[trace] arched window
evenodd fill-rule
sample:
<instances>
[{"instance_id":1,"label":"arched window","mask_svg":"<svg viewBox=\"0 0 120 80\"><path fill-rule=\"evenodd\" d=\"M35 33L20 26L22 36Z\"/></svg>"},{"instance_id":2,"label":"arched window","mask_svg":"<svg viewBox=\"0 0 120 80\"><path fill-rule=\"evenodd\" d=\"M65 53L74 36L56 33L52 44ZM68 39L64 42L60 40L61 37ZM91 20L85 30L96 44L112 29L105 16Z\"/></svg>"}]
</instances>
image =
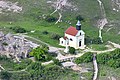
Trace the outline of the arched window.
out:
<instances>
[{"instance_id":1,"label":"arched window","mask_svg":"<svg viewBox=\"0 0 120 80\"><path fill-rule=\"evenodd\" d=\"M70 37L70 41L73 41L72 37L71 39Z\"/></svg>"}]
</instances>

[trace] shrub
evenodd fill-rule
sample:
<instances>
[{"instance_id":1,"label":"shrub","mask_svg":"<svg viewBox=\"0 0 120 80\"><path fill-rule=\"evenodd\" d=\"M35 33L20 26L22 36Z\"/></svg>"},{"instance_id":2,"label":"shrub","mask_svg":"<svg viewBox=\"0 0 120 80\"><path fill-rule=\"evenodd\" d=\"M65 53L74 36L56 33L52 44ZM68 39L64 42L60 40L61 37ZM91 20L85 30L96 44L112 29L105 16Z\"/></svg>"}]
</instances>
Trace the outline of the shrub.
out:
<instances>
[{"instance_id":1,"label":"shrub","mask_svg":"<svg viewBox=\"0 0 120 80\"><path fill-rule=\"evenodd\" d=\"M55 33L52 33L51 36L52 39L59 40L59 39L61 36Z\"/></svg>"},{"instance_id":2,"label":"shrub","mask_svg":"<svg viewBox=\"0 0 120 80\"><path fill-rule=\"evenodd\" d=\"M100 38L99 37L97 38L92 38L88 36L86 36L85 39L85 44L89 44L87 45L92 44L102 44L102 42Z\"/></svg>"},{"instance_id":3,"label":"shrub","mask_svg":"<svg viewBox=\"0 0 120 80\"><path fill-rule=\"evenodd\" d=\"M86 36L85 39L85 44L92 44L92 39L88 36Z\"/></svg>"},{"instance_id":4,"label":"shrub","mask_svg":"<svg viewBox=\"0 0 120 80\"><path fill-rule=\"evenodd\" d=\"M100 54L97 55L97 59L98 63L103 64L105 64L111 67L116 68L120 67L120 58L119 60L120 54L120 49L117 49L111 52Z\"/></svg>"},{"instance_id":5,"label":"shrub","mask_svg":"<svg viewBox=\"0 0 120 80\"><path fill-rule=\"evenodd\" d=\"M6 61L11 61L11 59L9 57L8 59L6 55L0 55L0 61L3 61L1 60Z\"/></svg>"},{"instance_id":6,"label":"shrub","mask_svg":"<svg viewBox=\"0 0 120 80\"><path fill-rule=\"evenodd\" d=\"M80 57L75 59L75 62L78 64L86 62L87 63L92 61L93 57L93 53L89 52L84 54Z\"/></svg>"},{"instance_id":7,"label":"shrub","mask_svg":"<svg viewBox=\"0 0 120 80\"><path fill-rule=\"evenodd\" d=\"M49 54L48 53L47 48L46 50L47 47L44 48L38 47L34 49L29 53L30 56L34 56L35 60L43 62L46 61L52 60L52 56Z\"/></svg>"},{"instance_id":8,"label":"shrub","mask_svg":"<svg viewBox=\"0 0 120 80\"><path fill-rule=\"evenodd\" d=\"M69 47L69 53L71 54L75 54L75 48L73 47Z\"/></svg>"},{"instance_id":9,"label":"shrub","mask_svg":"<svg viewBox=\"0 0 120 80\"><path fill-rule=\"evenodd\" d=\"M6 46L9 44L5 42L1 43Z\"/></svg>"},{"instance_id":10,"label":"shrub","mask_svg":"<svg viewBox=\"0 0 120 80\"><path fill-rule=\"evenodd\" d=\"M55 64L60 66L61 64L58 59L53 59L53 60Z\"/></svg>"},{"instance_id":11,"label":"shrub","mask_svg":"<svg viewBox=\"0 0 120 80\"><path fill-rule=\"evenodd\" d=\"M26 33L27 31L23 28L19 26L15 26L17 27L10 27L10 29L17 33Z\"/></svg>"},{"instance_id":12,"label":"shrub","mask_svg":"<svg viewBox=\"0 0 120 80\"><path fill-rule=\"evenodd\" d=\"M43 31L42 33L46 35L49 34L48 31Z\"/></svg>"},{"instance_id":13,"label":"shrub","mask_svg":"<svg viewBox=\"0 0 120 80\"><path fill-rule=\"evenodd\" d=\"M99 38L94 38L92 41L93 44L102 44L101 39Z\"/></svg>"},{"instance_id":14,"label":"shrub","mask_svg":"<svg viewBox=\"0 0 120 80\"><path fill-rule=\"evenodd\" d=\"M45 20L48 22L53 22L57 21L57 18L53 16L46 16Z\"/></svg>"},{"instance_id":15,"label":"shrub","mask_svg":"<svg viewBox=\"0 0 120 80\"><path fill-rule=\"evenodd\" d=\"M76 18L77 19L75 20L84 21L84 19L81 15L77 15Z\"/></svg>"}]
</instances>

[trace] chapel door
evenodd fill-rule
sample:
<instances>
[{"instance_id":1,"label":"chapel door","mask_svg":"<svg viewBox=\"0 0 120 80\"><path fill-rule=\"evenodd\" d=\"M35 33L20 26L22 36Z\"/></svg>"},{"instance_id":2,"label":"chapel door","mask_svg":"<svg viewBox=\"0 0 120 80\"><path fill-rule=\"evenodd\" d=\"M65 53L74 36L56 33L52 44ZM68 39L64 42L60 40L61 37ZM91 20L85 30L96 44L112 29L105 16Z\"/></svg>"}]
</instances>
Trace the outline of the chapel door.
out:
<instances>
[{"instance_id":1,"label":"chapel door","mask_svg":"<svg viewBox=\"0 0 120 80\"><path fill-rule=\"evenodd\" d=\"M81 41L79 41L79 47L81 47Z\"/></svg>"}]
</instances>

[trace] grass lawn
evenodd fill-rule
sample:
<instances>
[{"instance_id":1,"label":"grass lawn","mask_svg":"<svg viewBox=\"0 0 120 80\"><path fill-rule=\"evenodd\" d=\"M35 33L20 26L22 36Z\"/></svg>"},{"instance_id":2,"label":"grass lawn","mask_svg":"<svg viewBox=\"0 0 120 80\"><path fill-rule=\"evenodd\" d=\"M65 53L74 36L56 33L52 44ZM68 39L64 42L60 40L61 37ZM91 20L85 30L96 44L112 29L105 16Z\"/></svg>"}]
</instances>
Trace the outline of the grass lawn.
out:
<instances>
[{"instance_id":1,"label":"grass lawn","mask_svg":"<svg viewBox=\"0 0 120 80\"><path fill-rule=\"evenodd\" d=\"M104 44L98 44L100 45L96 44L91 44L93 45L89 45L88 47L94 49L92 50L100 51L107 50L107 46L106 48Z\"/></svg>"},{"instance_id":2,"label":"grass lawn","mask_svg":"<svg viewBox=\"0 0 120 80\"><path fill-rule=\"evenodd\" d=\"M120 68L115 69L104 65L99 65L99 70L100 68L99 73L99 80L107 80L109 76L110 77L111 75L111 77L115 77L117 79L115 80L119 80L120 78Z\"/></svg>"},{"instance_id":3,"label":"grass lawn","mask_svg":"<svg viewBox=\"0 0 120 80\"><path fill-rule=\"evenodd\" d=\"M51 7L49 3L48 5L46 2L46 0L26 0L9 0L13 2L18 1L20 6L24 7L23 8L23 11L20 13L19 14L17 13L8 12L7 14L0 14L0 29L3 29L6 33L10 32L13 33L13 31L8 28L13 27L19 26L24 28L28 31L28 35L43 41L53 46L60 47L58 44L59 44L59 40L57 40L51 39L52 34L55 34L53 33L60 35L61 37L64 36L64 32L70 25L75 26L77 21L76 18L77 15L81 15L84 19L85 21L80 23L82 23L82 28L85 32L87 37L88 36L91 36L89 37L94 38L98 37L98 29L96 26L96 21L101 17L100 15L100 11L99 7L98 2L93 0L94 1L86 0L74 0L70 1L72 5L73 5L77 8L78 8L78 11L71 11L71 8L68 8L62 11L62 15L63 15L62 19L62 23L57 23L59 24L55 25L55 22L50 23L45 21L46 20L42 18L43 14L46 15L48 15L54 11L53 7ZM116 35L117 31L113 30L109 32L106 33L107 28L106 30L103 30L103 39L105 42L109 40L118 43L120 43L120 39L119 35ZM113 17L117 17L115 19L117 20L119 16L117 13L116 16L112 16L111 18L112 12L111 13L110 9L107 9L109 5L110 4L106 2L108 1L102 1L108 5L105 6L107 17L111 20L115 18ZM57 13L56 12L53 16L57 17L57 18L59 17ZM43 34L43 31L47 31L49 33L47 34ZM30 31L32 31L35 30L35 33L30 33ZM69 21L72 23L70 24L69 24L65 21ZM77 5L74 5L75 3ZM90 6L93 5L95 6ZM12 22L11 24L9 23Z\"/></svg>"}]
</instances>

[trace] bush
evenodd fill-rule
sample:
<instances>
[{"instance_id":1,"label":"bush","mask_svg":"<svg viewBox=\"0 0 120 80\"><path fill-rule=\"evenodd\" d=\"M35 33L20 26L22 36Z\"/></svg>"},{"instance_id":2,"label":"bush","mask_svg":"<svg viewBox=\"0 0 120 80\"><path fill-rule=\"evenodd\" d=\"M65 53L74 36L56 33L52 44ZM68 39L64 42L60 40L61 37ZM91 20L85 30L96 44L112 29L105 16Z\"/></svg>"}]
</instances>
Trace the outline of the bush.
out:
<instances>
[{"instance_id":1,"label":"bush","mask_svg":"<svg viewBox=\"0 0 120 80\"><path fill-rule=\"evenodd\" d=\"M111 52L104 53L100 54L97 54L97 61L100 65L101 64L107 65L114 68L119 68L120 66L120 58L119 60L120 56L120 49L117 49ZM90 53L86 53L80 57L76 59L75 58L75 62L78 64L87 62L86 63L93 61L92 60L93 55L92 57L93 54L89 52Z\"/></svg>"},{"instance_id":2,"label":"bush","mask_svg":"<svg viewBox=\"0 0 120 80\"><path fill-rule=\"evenodd\" d=\"M75 59L75 62L78 64L83 63L87 63L92 61L93 59L93 53L89 52L84 54L80 57Z\"/></svg>"},{"instance_id":3,"label":"bush","mask_svg":"<svg viewBox=\"0 0 120 80\"><path fill-rule=\"evenodd\" d=\"M86 36L85 39L85 44L87 45L88 44L92 44L92 39L88 36Z\"/></svg>"},{"instance_id":4,"label":"bush","mask_svg":"<svg viewBox=\"0 0 120 80\"><path fill-rule=\"evenodd\" d=\"M9 57L8 59L6 55L0 55L0 61L11 61L11 59Z\"/></svg>"},{"instance_id":5,"label":"bush","mask_svg":"<svg viewBox=\"0 0 120 80\"><path fill-rule=\"evenodd\" d=\"M71 54L75 54L75 48L73 47L69 47L69 53Z\"/></svg>"},{"instance_id":6,"label":"bush","mask_svg":"<svg viewBox=\"0 0 120 80\"><path fill-rule=\"evenodd\" d=\"M49 34L48 31L43 31L42 33L46 35Z\"/></svg>"},{"instance_id":7,"label":"bush","mask_svg":"<svg viewBox=\"0 0 120 80\"><path fill-rule=\"evenodd\" d=\"M29 53L30 56L34 56L35 60L43 62L52 60L52 56L49 54L48 53L47 49L48 51L47 47L38 47L34 49Z\"/></svg>"},{"instance_id":8,"label":"bush","mask_svg":"<svg viewBox=\"0 0 120 80\"><path fill-rule=\"evenodd\" d=\"M87 45L92 44L102 44L101 40L98 36L98 38L91 38L88 36L86 37L85 38L85 44L89 44Z\"/></svg>"},{"instance_id":9,"label":"bush","mask_svg":"<svg viewBox=\"0 0 120 80\"><path fill-rule=\"evenodd\" d=\"M55 64L60 66L61 64L58 59L53 59L53 60Z\"/></svg>"},{"instance_id":10,"label":"bush","mask_svg":"<svg viewBox=\"0 0 120 80\"><path fill-rule=\"evenodd\" d=\"M76 16L76 20L83 21L84 21L84 19L81 15L77 15L79 16Z\"/></svg>"},{"instance_id":11,"label":"bush","mask_svg":"<svg viewBox=\"0 0 120 80\"><path fill-rule=\"evenodd\" d=\"M5 46L7 46L9 44L5 42L1 43Z\"/></svg>"},{"instance_id":12,"label":"bush","mask_svg":"<svg viewBox=\"0 0 120 80\"><path fill-rule=\"evenodd\" d=\"M99 38L94 38L92 41L93 44L102 44L101 39Z\"/></svg>"},{"instance_id":13,"label":"bush","mask_svg":"<svg viewBox=\"0 0 120 80\"><path fill-rule=\"evenodd\" d=\"M111 52L101 54L97 55L97 59L98 63L103 64L105 64L111 67L116 68L120 67L120 58L119 60L120 54L120 49L117 49Z\"/></svg>"},{"instance_id":14,"label":"bush","mask_svg":"<svg viewBox=\"0 0 120 80\"><path fill-rule=\"evenodd\" d=\"M10 29L17 33L26 33L27 31L23 28L19 26L15 26L17 27L10 27Z\"/></svg>"},{"instance_id":15,"label":"bush","mask_svg":"<svg viewBox=\"0 0 120 80\"><path fill-rule=\"evenodd\" d=\"M48 22L53 22L57 21L57 18L53 16L46 16L45 20Z\"/></svg>"},{"instance_id":16,"label":"bush","mask_svg":"<svg viewBox=\"0 0 120 80\"><path fill-rule=\"evenodd\" d=\"M59 40L59 39L61 36L55 33L52 33L51 36L52 39Z\"/></svg>"}]
</instances>

